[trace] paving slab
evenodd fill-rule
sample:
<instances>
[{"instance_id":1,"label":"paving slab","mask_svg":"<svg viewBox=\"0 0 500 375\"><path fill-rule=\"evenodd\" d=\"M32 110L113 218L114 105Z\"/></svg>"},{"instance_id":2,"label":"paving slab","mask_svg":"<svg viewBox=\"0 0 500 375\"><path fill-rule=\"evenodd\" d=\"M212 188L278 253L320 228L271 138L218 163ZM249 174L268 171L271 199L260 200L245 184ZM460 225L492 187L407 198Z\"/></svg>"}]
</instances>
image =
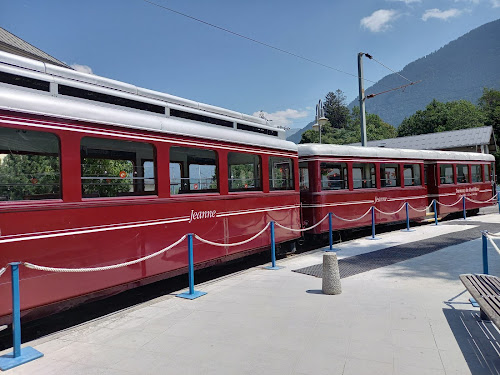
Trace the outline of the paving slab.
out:
<instances>
[{"instance_id":1,"label":"paving slab","mask_svg":"<svg viewBox=\"0 0 500 375\"><path fill-rule=\"evenodd\" d=\"M500 214L488 214L474 217L467 221L453 221L437 226L428 225L417 227L415 232L405 233L399 231L381 234L379 242L361 239L340 244L339 260L400 245L418 247L422 240L442 238L452 236L459 238L463 231L477 230L477 239L461 242L424 255L342 278L342 295L330 296L321 294L321 279L291 271L321 262L323 251L317 250L280 260L279 265L286 267L277 271L256 267L198 285L197 289L209 292L204 297L190 301L167 295L27 343L46 355L42 358L11 370L5 374L201 374L396 374L500 374L500 334L492 324L480 320L478 310L468 302L468 295L458 278L461 273L482 272L480 229L487 225L493 232L500 233ZM500 271L500 255L492 250L489 255L489 273L498 275Z\"/></svg>"}]
</instances>

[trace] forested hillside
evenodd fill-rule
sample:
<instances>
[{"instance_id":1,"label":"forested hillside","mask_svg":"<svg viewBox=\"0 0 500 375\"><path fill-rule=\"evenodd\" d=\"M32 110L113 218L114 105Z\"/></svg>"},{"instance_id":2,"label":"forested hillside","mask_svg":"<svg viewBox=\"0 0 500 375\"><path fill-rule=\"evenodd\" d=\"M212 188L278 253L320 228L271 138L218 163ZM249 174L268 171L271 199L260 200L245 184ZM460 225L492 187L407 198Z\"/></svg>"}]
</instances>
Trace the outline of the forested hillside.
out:
<instances>
[{"instance_id":1,"label":"forested hillside","mask_svg":"<svg viewBox=\"0 0 500 375\"><path fill-rule=\"evenodd\" d=\"M434 99L443 102L465 99L475 104L481 96L484 87L500 89L500 20L496 20L475 29L448 44L431 54L408 64L400 73L411 80L415 81L422 80L419 84L408 87L403 91L399 90L379 95L366 101L366 110L370 113L377 114L386 122L396 127L400 125L403 119L426 107ZM366 90L367 94L376 93L408 83L394 73L385 77ZM351 108L359 103L357 98L348 106ZM364 64L373 63L365 58Z\"/></svg>"}]
</instances>

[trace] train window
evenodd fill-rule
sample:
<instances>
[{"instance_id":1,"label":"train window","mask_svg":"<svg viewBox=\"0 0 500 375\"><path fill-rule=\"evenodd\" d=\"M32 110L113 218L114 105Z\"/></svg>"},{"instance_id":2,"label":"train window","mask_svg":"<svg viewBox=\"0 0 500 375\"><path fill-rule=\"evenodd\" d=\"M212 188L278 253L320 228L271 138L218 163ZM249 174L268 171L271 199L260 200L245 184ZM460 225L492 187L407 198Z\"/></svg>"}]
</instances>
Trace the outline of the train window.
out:
<instances>
[{"instance_id":1,"label":"train window","mask_svg":"<svg viewBox=\"0 0 500 375\"><path fill-rule=\"evenodd\" d=\"M60 150L58 137L54 134L35 131L4 128L0 128L0 201L9 201L47 199L54 199L61 198L60 179Z\"/></svg>"},{"instance_id":2,"label":"train window","mask_svg":"<svg viewBox=\"0 0 500 375\"><path fill-rule=\"evenodd\" d=\"M440 184L453 184L454 182L453 166L450 164L441 164L440 167Z\"/></svg>"},{"instance_id":3,"label":"train window","mask_svg":"<svg viewBox=\"0 0 500 375\"><path fill-rule=\"evenodd\" d=\"M321 179L321 186L322 190L335 190L348 189L348 182L347 163L320 163Z\"/></svg>"},{"instance_id":4,"label":"train window","mask_svg":"<svg viewBox=\"0 0 500 375\"><path fill-rule=\"evenodd\" d=\"M468 169L468 165L460 164L459 163L456 167L457 179L457 183L467 183L469 182Z\"/></svg>"},{"instance_id":5,"label":"train window","mask_svg":"<svg viewBox=\"0 0 500 375\"><path fill-rule=\"evenodd\" d=\"M83 198L111 197L154 194L156 190L155 177L155 164L154 147L150 144L135 142L100 138L84 137L81 141L80 151L81 155L81 172L82 194Z\"/></svg>"},{"instance_id":6,"label":"train window","mask_svg":"<svg viewBox=\"0 0 500 375\"><path fill-rule=\"evenodd\" d=\"M293 163L292 159L288 158L278 157L269 157L269 168L270 190L294 190L293 171Z\"/></svg>"},{"instance_id":7,"label":"train window","mask_svg":"<svg viewBox=\"0 0 500 375\"><path fill-rule=\"evenodd\" d=\"M381 172L381 187L400 187L400 182L399 165L397 164L380 164Z\"/></svg>"},{"instance_id":8,"label":"train window","mask_svg":"<svg viewBox=\"0 0 500 375\"><path fill-rule=\"evenodd\" d=\"M482 182L482 174L481 165L471 165L471 182Z\"/></svg>"},{"instance_id":9,"label":"train window","mask_svg":"<svg viewBox=\"0 0 500 375\"><path fill-rule=\"evenodd\" d=\"M228 157L229 191L260 190L261 190L261 161L259 156L250 154L229 152Z\"/></svg>"},{"instance_id":10,"label":"train window","mask_svg":"<svg viewBox=\"0 0 500 375\"><path fill-rule=\"evenodd\" d=\"M299 183L300 191L309 191L309 181L308 164L304 162L303 162L299 164Z\"/></svg>"},{"instance_id":11,"label":"train window","mask_svg":"<svg viewBox=\"0 0 500 375\"><path fill-rule=\"evenodd\" d=\"M371 163L353 163L353 189L372 188L376 188L376 182L375 165Z\"/></svg>"},{"instance_id":12,"label":"train window","mask_svg":"<svg viewBox=\"0 0 500 375\"><path fill-rule=\"evenodd\" d=\"M420 186L421 184L420 169L420 165L418 164L405 164L404 167L404 185L407 186Z\"/></svg>"},{"instance_id":13,"label":"train window","mask_svg":"<svg viewBox=\"0 0 500 375\"><path fill-rule=\"evenodd\" d=\"M179 147L171 147L170 152L170 188L171 194L199 193L218 192L217 167L217 156L215 151L211 150L193 148Z\"/></svg>"},{"instance_id":14,"label":"train window","mask_svg":"<svg viewBox=\"0 0 500 375\"><path fill-rule=\"evenodd\" d=\"M490 181L491 179L490 170L490 166L488 165L484 165L484 173L485 181Z\"/></svg>"}]
</instances>

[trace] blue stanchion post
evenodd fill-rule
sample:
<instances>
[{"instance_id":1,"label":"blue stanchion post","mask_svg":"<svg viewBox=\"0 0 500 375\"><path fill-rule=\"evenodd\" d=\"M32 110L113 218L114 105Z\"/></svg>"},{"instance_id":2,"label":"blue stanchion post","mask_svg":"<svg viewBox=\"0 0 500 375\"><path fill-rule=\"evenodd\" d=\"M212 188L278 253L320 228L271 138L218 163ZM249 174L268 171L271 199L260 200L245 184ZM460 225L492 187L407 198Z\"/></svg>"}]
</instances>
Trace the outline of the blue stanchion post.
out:
<instances>
[{"instance_id":1,"label":"blue stanchion post","mask_svg":"<svg viewBox=\"0 0 500 375\"><path fill-rule=\"evenodd\" d=\"M329 248L325 249L326 252L333 252L340 251L340 249L334 249L333 246L333 215L330 211L330 213L328 213L329 227Z\"/></svg>"},{"instance_id":2,"label":"blue stanchion post","mask_svg":"<svg viewBox=\"0 0 500 375\"><path fill-rule=\"evenodd\" d=\"M498 186L497 188L497 199L499 211L500 214L500 193L498 191Z\"/></svg>"},{"instance_id":3,"label":"blue stanchion post","mask_svg":"<svg viewBox=\"0 0 500 375\"><path fill-rule=\"evenodd\" d=\"M13 352L2 356L0 356L0 370L4 371L31 361L43 356L42 353L31 347L21 348L21 332L20 309L20 297L19 274L19 268L20 262L10 263L11 271L12 301L12 321L13 343Z\"/></svg>"},{"instance_id":4,"label":"blue stanchion post","mask_svg":"<svg viewBox=\"0 0 500 375\"><path fill-rule=\"evenodd\" d=\"M274 221L270 221L270 227L271 247L271 257L272 265L270 266L265 267L266 269L273 270L278 270L284 268L280 266L276 266L276 262L275 241L275 228Z\"/></svg>"},{"instance_id":5,"label":"blue stanchion post","mask_svg":"<svg viewBox=\"0 0 500 375\"><path fill-rule=\"evenodd\" d=\"M195 299L204 295L208 293L194 290L194 265L193 242L193 234L187 234L188 244L188 267L189 289L189 293L182 293L177 295L177 297L188 299Z\"/></svg>"},{"instance_id":6,"label":"blue stanchion post","mask_svg":"<svg viewBox=\"0 0 500 375\"><path fill-rule=\"evenodd\" d=\"M465 196L464 194L462 201L463 205L462 203L463 207L463 219L466 220L466 207Z\"/></svg>"},{"instance_id":7,"label":"blue stanchion post","mask_svg":"<svg viewBox=\"0 0 500 375\"><path fill-rule=\"evenodd\" d=\"M488 239L487 237L488 231L481 231L482 235L482 247L483 267L483 274L488 274L488 255L487 251L488 245Z\"/></svg>"},{"instance_id":8,"label":"blue stanchion post","mask_svg":"<svg viewBox=\"0 0 500 375\"><path fill-rule=\"evenodd\" d=\"M373 240L377 240L381 239L377 237L375 235L375 208L373 205L371 208L372 227L372 236L367 238L368 239Z\"/></svg>"},{"instance_id":9,"label":"blue stanchion post","mask_svg":"<svg viewBox=\"0 0 500 375\"><path fill-rule=\"evenodd\" d=\"M332 213L330 212L328 213L329 227L329 250L332 251L333 251L333 239L332 222Z\"/></svg>"},{"instance_id":10,"label":"blue stanchion post","mask_svg":"<svg viewBox=\"0 0 500 375\"><path fill-rule=\"evenodd\" d=\"M438 223L437 208L436 199L433 200L433 205L434 215L435 225L438 225Z\"/></svg>"},{"instance_id":11,"label":"blue stanchion post","mask_svg":"<svg viewBox=\"0 0 500 375\"><path fill-rule=\"evenodd\" d=\"M406 219L406 229L405 229L401 231L407 232L411 232L416 230L410 228L409 211L409 207L408 202L405 203Z\"/></svg>"}]
</instances>

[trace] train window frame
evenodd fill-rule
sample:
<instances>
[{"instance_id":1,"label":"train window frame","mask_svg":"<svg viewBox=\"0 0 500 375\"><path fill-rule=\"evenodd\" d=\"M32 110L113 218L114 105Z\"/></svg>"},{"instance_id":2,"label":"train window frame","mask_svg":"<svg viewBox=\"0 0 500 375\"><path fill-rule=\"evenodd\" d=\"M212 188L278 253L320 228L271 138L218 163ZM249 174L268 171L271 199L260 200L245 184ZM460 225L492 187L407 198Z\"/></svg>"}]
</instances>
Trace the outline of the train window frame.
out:
<instances>
[{"instance_id":1,"label":"train window frame","mask_svg":"<svg viewBox=\"0 0 500 375\"><path fill-rule=\"evenodd\" d=\"M353 190L364 189L377 189L376 174L376 163L358 162L360 163L353 163L351 168L352 172ZM360 179L355 179L356 175L355 170L361 170ZM361 181L361 186L357 186L356 181ZM368 181L371 184L368 187Z\"/></svg>"},{"instance_id":2,"label":"train window frame","mask_svg":"<svg viewBox=\"0 0 500 375\"><path fill-rule=\"evenodd\" d=\"M111 199L127 197L138 197L156 195L158 191L157 174L156 148L154 144L146 142L130 141L114 138L85 136L80 139L80 171L81 191L83 199ZM91 172L92 166L84 160L102 160L94 163L94 168L104 168L104 176L85 175ZM153 162L152 170L153 178L145 178L145 163ZM99 180L98 185L102 185L95 191L86 188L96 184L84 183L85 180ZM153 190L146 190L146 180L153 180ZM116 176L107 175L109 168L113 168L112 174L116 174ZM110 162L120 162L124 163L120 165L114 165ZM112 181L118 182L113 185ZM119 184L128 181L128 183ZM85 171L88 166L89 170ZM128 192L126 189L128 184Z\"/></svg>"},{"instance_id":3,"label":"train window frame","mask_svg":"<svg viewBox=\"0 0 500 375\"><path fill-rule=\"evenodd\" d=\"M299 165L299 191L303 192L307 192L310 191L309 166L307 162L300 162Z\"/></svg>"},{"instance_id":4,"label":"train window frame","mask_svg":"<svg viewBox=\"0 0 500 375\"><path fill-rule=\"evenodd\" d=\"M379 167L380 169L380 180L381 188L392 188L401 187L401 180L400 165L397 163L380 163ZM393 174L395 178L389 178ZM387 176L387 178L382 178L382 176ZM391 175L386 174L391 172ZM392 173L391 170L395 170Z\"/></svg>"},{"instance_id":5,"label":"train window frame","mask_svg":"<svg viewBox=\"0 0 500 375\"><path fill-rule=\"evenodd\" d=\"M411 164L404 164L403 167L403 179L404 185L405 187L409 187L422 186L421 169L421 165L419 164L413 163ZM409 170L411 175L407 178L407 170ZM408 184L407 185L407 180L413 182ZM418 176L415 175L415 172L417 172Z\"/></svg>"},{"instance_id":6,"label":"train window frame","mask_svg":"<svg viewBox=\"0 0 500 375\"><path fill-rule=\"evenodd\" d=\"M262 159L260 155L248 153L236 152L228 152L227 157L228 179L228 191L231 192L258 191L263 191L262 180ZM244 165L249 166L253 166L253 171L251 171L254 178L245 178L246 181L254 181L254 187L246 183L241 187L233 187L233 181L237 180L233 177L232 166L242 166ZM231 163L231 157L238 158L252 158L252 161L248 160L248 162L236 164L237 163ZM244 180L240 178L239 180Z\"/></svg>"},{"instance_id":7,"label":"train window frame","mask_svg":"<svg viewBox=\"0 0 500 375\"><path fill-rule=\"evenodd\" d=\"M2 176L3 171L8 165L4 163L7 158L11 159L16 155L18 160L11 160L16 166L15 173L12 174L13 182L9 183L5 183L5 195L3 195L3 188L0 184L0 202L16 203L25 201L60 200L63 198L62 192L61 141L58 135L51 132L4 127L0 127L0 140L5 140L5 150L0 141L0 154L6 155L0 158L0 176ZM34 171L30 171L29 178L25 181L19 181L19 174L18 167L21 161L27 161L26 167L34 165L33 160L28 156L39 157L44 157L37 160L45 163L39 163L43 170ZM55 170L53 174L57 181L52 182L46 179L47 175L50 175L51 171L47 172L47 166ZM16 191L11 188L21 185L26 186L26 190ZM51 192L43 188L53 186ZM31 135L34 139L29 139ZM52 161L50 158L56 158ZM0 180L5 181L2 177ZM17 142L14 138L18 138Z\"/></svg>"},{"instance_id":8,"label":"train window frame","mask_svg":"<svg viewBox=\"0 0 500 375\"><path fill-rule=\"evenodd\" d=\"M268 164L269 166L269 190L272 191L295 190L294 177L294 161L291 157L286 157L270 156ZM279 169L280 173L283 173L283 167L285 167L285 163L289 168L285 168L285 178L277 178L277 166L282 165ZM285 186L276 186L274 181L285 181ZM288 169L288 176L286 171Z\"/></svg>"},{"instance_id":9,"label":"train window frame","mask_svg":"<svg viewBox=\"0 0 500 375\"><path fill-rule=\"evenodd\" d=\"M439 184L442 185L450 185L455 183L455 176L456 172L454 166L453 168L453 164L443 163L444 164L439 164ZM451 175L451 180L449 179L449 175L446 174L447 170L448 169L446 168L451 169L452 174Z\"/></svg>"},{"instance_id":10,"label":"train window frame","mask_svg":"<svg viewBox=\"0 0 500 375\"><path fill-rule=\"evenodd\" d=\"M479 164L473 164L471 165L470 166L470 179L471 183L479 183L483 182L483 169L481 165ZM473 170L475 169L476 171Z\"/></svg>"},{"instance_id":11,"label":"train window frame","mask_svg":"<svg viewBox=\"0 0 500 375\"><path fill-rule=\"evenodd\" d=\"M486 182L490 182L491 180L491 171L490 173L491 168L489 164L485 164L483 165L484 181Z\"/></svg>"},{"instance_id":12,"label":"train window frame","mask_svg":"<svg viewBox=\"0 0 500 375\"><path fill-rule=\"evenodd\" d=\"M470 183L470 179L469 168L468 164L456 164L455 171L456 169L456 178L457 184L465 184ZM462 177L459 173L459 167L460 169L463 174ZM465 171L466 173L463 172Z\"/></svg>"},{"instance_id":13,"label":"train window frame","mask_svg":"<svg viewBox=\"0 0 500 375\"><path fill-rule=\"evenodd\" d=\"M172 197L190 194L215 194L220 193L219 170L220 172L219 161L219 155L216 150L205 148L178 146L171 146L169 150L169 164L170 186L170 196ZM198 170L200 176L197 184L191 174L191 166L213 166L214 170L211 177L205 178L210 181L206 183L209 187L215 185L215 187L201 188L202 184L201 179L201 167ZM172 164L180 165L180 177L176 178L172 178ZM179 180L180 189L176 192L172 191L173 180ZM186 157L185 164L184 160L176 159L181 156ZM173 155L173 152L177 152L179 155ZM189 162L189 158L191 158L193 162Z\"/></svg>"},{"instance_id":14,"label":"train window frame","mask_svg":"<svg viewBox=\"0 0 500 375\"><path fill-rule=\"evenodd\" d=\"M345 190L349 190L348 177L349 176L347 163L343 162L321 162L319 167L320 169L320 179L321 177L320 186L322 191L330 191Z\"/></svg>"}]
</instances>

